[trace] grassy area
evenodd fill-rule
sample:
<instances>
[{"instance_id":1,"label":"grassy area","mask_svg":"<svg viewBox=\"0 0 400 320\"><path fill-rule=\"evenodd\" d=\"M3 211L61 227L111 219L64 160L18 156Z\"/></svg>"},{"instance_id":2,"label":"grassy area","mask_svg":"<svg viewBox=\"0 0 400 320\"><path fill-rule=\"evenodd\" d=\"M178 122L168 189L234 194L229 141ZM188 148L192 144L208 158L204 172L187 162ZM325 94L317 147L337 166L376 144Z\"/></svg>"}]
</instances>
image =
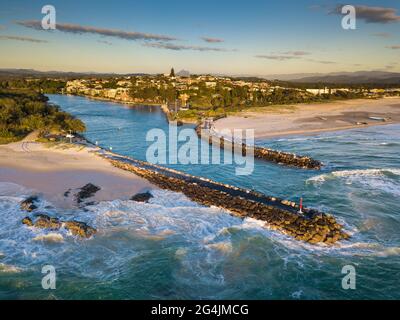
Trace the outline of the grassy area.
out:
<instances>
[{"instance_id":1,"label":"grassy area","mask_svg":"<svg viewBox=\"0 0 400 320\"><path fill-rule=\"evenodd\" d=\"M215 110L198 110L194 109L182 111L179 111L175 118L177 120L181 120L187 123L195 123L199 122L203 118L215 118L227 116L233 116L237 115L241 116L245 116L252 113L284 113L293 112L298 108L293 105L268 105L266 106L261 106L238 108L226 108L228 109L219 108Z\"/></svg>"},{"instance_id":2,"label":"grassy area","mask_svg":"<svg viewBox=\"0 0 400 320\"><path fill-rule=\"evenodd\" d=\"M73 144L68 143L63 141L52 141L45 139L42 138L35 141L43 143L44 146L49 149L64 150L77 149L78 152L83 150L84 148L85 150L85 146L77 146Z\"/></svg>"},{"instance_id":3,"label":"grassy area","mask_svg":"<svg viewBox=\"0 0 400 320\"><path fill-rule=\"evenodd\" d=\"M270 113L289 112L294 112L297 108L296 106L292 105L269 105L267 106L263 106L251 107L237 111L227 112L229 116L230 115L237 115L251 113L267 113L272 112Z\"/></svg>"},{"instance_id":4,"label":"grassy area","mask_svg":"<svg viewBox=\"0 0 400 320\"><path fill-rule=\"evenodd\" d=\"M235 108L219 108L215 110L194 109L183 111L178 112L176 119L181 120L185 122L190 122L195 123L199 121L203 118L214 118L219 117L224 115L229 116L242 116L246 117L254 113L290 113L294 112L299 108L300 108L299 104L270 104L272 105L256 106L245 107ZM339 101L348 100L354 100L352 99L331 99L333 100L315 101L311 101L303 104L318 104L325 103L323 104L334 103Z\"/></svg>"}]
</instances>

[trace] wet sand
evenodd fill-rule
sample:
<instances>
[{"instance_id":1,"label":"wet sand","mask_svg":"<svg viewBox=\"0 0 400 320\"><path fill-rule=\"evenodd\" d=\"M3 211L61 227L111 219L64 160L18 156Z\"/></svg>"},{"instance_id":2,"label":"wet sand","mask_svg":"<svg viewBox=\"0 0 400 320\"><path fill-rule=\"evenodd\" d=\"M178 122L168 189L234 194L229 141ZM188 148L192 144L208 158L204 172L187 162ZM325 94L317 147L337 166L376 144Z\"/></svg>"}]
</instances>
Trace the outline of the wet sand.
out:
<instances>
[{"instance_id":1,"label":"wet sand","mask_svg":"<svg viewBox=\"0 0 400 320\"><path fill-rule=\"evenodd\" d=\"M50 146L46 144L33 142L28 139L20 142L0 146L0 182L8 182L21 185L41 195L47 200L60 207L69 208L77 205L73 197L65 197L64 193L71 188L71 193L89 183L93 184L101 188L89 201L96 201L122 199L128 199L137 193L156 188L154 185L132 173L120 170L114 167L107 161L94 154L95 148L83 148L75 146L65 145Z\"/></svg>"},{"instance_id":2,"label":"wet sand","mask_svg":"<svg viewBox=\"0 0 400 320\"><path fill-rule=\"evenodd\" d=\"M400 123L400 98L395 98L387 98L375 100L365 99L359 99L317 104L299 104L289 108L286 106L270 108L266 107L253 112L244 112L238 115L228 117L215 122L215 130L230 129L254 129L256 138L264 138L294 135L310 135L328 131L334 131L379 125L383 125L396 123ZM385 118L387 121L374 120L369 117Z\"/></svg>"}]
</instances>

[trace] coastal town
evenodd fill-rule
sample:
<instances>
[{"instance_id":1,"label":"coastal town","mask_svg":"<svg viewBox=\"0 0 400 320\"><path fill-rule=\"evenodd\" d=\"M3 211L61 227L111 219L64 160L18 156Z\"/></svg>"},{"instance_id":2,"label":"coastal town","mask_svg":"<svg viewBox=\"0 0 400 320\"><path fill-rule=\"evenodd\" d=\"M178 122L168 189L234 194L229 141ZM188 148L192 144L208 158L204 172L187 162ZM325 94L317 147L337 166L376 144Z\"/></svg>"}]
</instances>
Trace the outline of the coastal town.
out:
<instances>
[{"instance_id":1,"label":"coastal town","mask_svg":"<svg viewBox=\"0 0 400 320\"><path fill-rule=\"evenodd\" d=\"M362 86L347 86L339 87L323 84L312 84L308 86L304 84L286 83L256 78L238 78L209 75L191 75L186 71L182 71L176 74L172 68L170 73L155 75L141 75L110 77L105 78L95 77L75 79L68 80L62 89L62 93L87 96L92 98L110 100L131 104L163 105L173 114L177 120L197 120L203 117L211 117L220 116L229 112L241 111L253 107L261 107L272 105L320 102L359 98L365 98L374 99L391 96L400 96L400 88L377 88Z\"/></svg>"},{"instance_id":2,"label":"coastal town","mask_svg":"<svg viewBox=\"0 0 400 320\"><path fill-rule=\"evenodd\" d=\"M81 96L96 100L111 101L132 106L159 106L166 115L169 122L174 122L179 126L185 123L195 124L203 129L211 129L215 136L217 130L234 128L239 129L254 128L256 137L272 137L278 135L291 135L301 133L313 133L392 123L399 121L399 116L393 106L400 95L400 87L394 82L389 84L369 83L348 84L330 83L306 83L291 81L268 80L256 77L231 77L206 74L194 75L184 70L176 73L172 67L169 72L164 74L130 74L122 75L104 74L58 75L37 77L29 76L0 79L0 90L28 90L42 94L56 94ZM0 137L4 141L11 141L21 134L16 129L12 134L7 129ZM32 122L29 126L37 126L35 119L28 118L24 122ZM82 125L72 125L79 129Z\"/></svg>"}]
</instances>

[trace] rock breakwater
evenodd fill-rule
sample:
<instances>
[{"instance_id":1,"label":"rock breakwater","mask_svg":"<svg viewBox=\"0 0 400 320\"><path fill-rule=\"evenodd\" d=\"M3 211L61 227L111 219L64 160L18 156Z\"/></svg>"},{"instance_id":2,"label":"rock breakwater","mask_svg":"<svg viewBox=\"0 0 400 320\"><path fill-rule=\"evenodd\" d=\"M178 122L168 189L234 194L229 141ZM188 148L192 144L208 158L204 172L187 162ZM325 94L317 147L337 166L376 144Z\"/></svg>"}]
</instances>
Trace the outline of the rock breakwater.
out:
<instances>
[{"instance_id":1,"label":"rock breakwater","mask_svg":"<svg viewBox=\"0 0 400 320\"><path fill-rule=\"evenodd\" d=\"M284 152L267 148L254 146L249 146L244 143L234 143L228 140L223 137L218 137L212 134L212 133L209 129L205 129L202 124L195 128L197 134L200 139L205 139L210 144L218 145L222 148L224 148L224 145L228 143L232 146L231 150L241 150L243 157L250 152L254 153L254 157L260 159L279 164L284 165L306 169L320 170L323 164L319 161L307 156L302 156L291 153Z\"/></svg>"},{"instance_id":2,"label":"rock breakwater","mask_svg":"<svg viewBox=\"0 0 400 320\"><path fill-rule=\"evenodd\" d=\"M306 208L299 214L300 206L294 202L267 196L251 190L247 190L215 182L208 179L193 176L171 169L107 152L102 152L101 156L109 160L115 167L132 172L146 179L160 188L182 193L192 200L207 206L217 206L228 210L234 215L242 218L251 217L265 222L268 227L278 230L299 240L315 244L320 243L333 244L340 240L349 239L348 235L332 215Z\"/></svg>"}]
</instances>

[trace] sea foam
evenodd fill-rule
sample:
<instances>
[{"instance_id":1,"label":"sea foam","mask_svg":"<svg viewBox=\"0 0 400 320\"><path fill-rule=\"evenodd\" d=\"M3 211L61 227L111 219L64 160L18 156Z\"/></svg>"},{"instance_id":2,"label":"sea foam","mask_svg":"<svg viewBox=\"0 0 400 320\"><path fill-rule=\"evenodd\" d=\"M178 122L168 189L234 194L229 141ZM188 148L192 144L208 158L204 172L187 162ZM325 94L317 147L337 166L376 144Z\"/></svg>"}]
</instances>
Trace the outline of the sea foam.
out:
<instances>
[{"instance_id":1,"label":"sea foam","mask_svg":"<svg viewBox=\"0 0 400 320\"><path fill-rule=\"evenodd\" d=\"M356 184L367 190L373 190L377 192L383 192L397 196L400 196L400 169L394 168L383 168L381 169L367 169L335 171L330 173L320 175L309 178L306 182L318 185L321 185L327 182L339 179L343 181L344 184L349 185Z\"/></svg>"},{"instance_id":2,"label":"sea foam","mask_svg":"<svg viewBox=\"0 0 400 320\"><path fill-rule=\"evenodd\" d=\"M355 177L370 177L383 176L387 173L389 173L400 176L400 169L394 168L396 169L390 168L384 168L380 169L367 169L349 170L337 171L312 177L307 180L309 182L324 182L330 179L338 178Z\"/></svg>"}]
</instances>

